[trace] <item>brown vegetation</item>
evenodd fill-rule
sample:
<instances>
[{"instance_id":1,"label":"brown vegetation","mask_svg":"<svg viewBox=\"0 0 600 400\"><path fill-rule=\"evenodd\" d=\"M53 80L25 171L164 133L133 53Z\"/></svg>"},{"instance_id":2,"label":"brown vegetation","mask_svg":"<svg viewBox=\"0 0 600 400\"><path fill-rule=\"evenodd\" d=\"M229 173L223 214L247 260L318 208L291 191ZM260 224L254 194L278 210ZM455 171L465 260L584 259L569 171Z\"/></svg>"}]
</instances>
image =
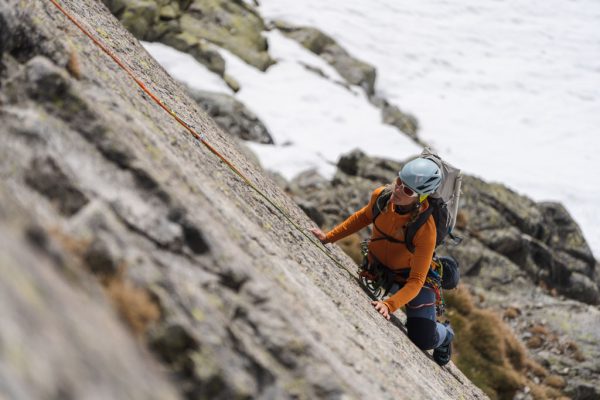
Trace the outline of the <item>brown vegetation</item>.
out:
<instances>
[{"instance_id":1,"label":"brown vegetation","mask_svg":"<svg viewBox=\"0 0 600 400\"><path fill-rule=\"evenodd\" d=\"M157 305L153 300L147 290L136 287L128 281L126 281L119 277L108 281L105 286L106 291L110 298L115 308L123 320L137 337L142 337L150 324L157 321L160 317L160 311Z\"/></svg>"},{"instance_id":2,"label":"brown vegetation","mask_svg":"<svg viewBox=\"0 0 600 400\"><path fill-rule=\"evenodd\" d=\"M456 221L455 226L459 229L463 230L467 228L468 222L468 218L467 214L462 211L458 211L456 218Z\"/></svg>"},{"instance_id":3,"label":"brown vegetation","mask_svg":"<svg viewBox=\"0 0 600 400\"><path fill-rule=\"evenodd\" d=\"M564 389L562 388L566 387L566 382L564 378L560 376L556 375L551 375L547 377L546 377L544 381L544 384L553 388L560 389Z\"/></svg>"},{"instance_id":4,"label":"brown vegetation","mask_svg":"<svg viewBox=\"0 0 600 400\"><path fill-rule=\"evenodd\" d=\"M520 309L519 309L515 307L508 307L505 311L503 317L507 319L513 319L518 317L521 313Z\"/></svg>"},{"instance_id":5,"label":"brown vegetation","mask_svg":"<svg viewBox=\"0 0 600 400\"><path fill-rule=\"evenodd\" d=\"M528 348L535 349L539 348L543 345L544 341L543 341L542 337L538 336L534 336L529 339L528 340L526 344Z\"/></svg>"},{"instance_id":6,"label":"brown vegetation","mask_svg":"<svg viewBox=\"0 0 600 400\"><path fill-rule=\"evenodd\" d=\"M150 324L156 321L160 318L160 309L150 294L146 289L137 287L126 279L126 266L122 263L116 273L111 274L101 273L95 273L91 270L104 288L111 302L119 315L136 337L141 337L146 331ZM85 256L93 241L77 238L65 233L59 229L50 229L49 234L63 249L74 257L80 263L86 265ZM110 269L100 269L103 271Z\"/></svg>"},{"instance_id":7,"label":"brown vegetation","mask_svg":"<svg viewBox=\"0 0 600 400\"><path fill-rule=\"evenodd\" d=\"M548 329L544 326L540 324L537 324L530 327L529 330L532 334L537 335L545 336L549 334L549 333Z\"/></svg>"},{"instance_id":8,"label":"brown vegetation","mask_svg":"<svg viewBox=\"0 0 600 400\"><path fill-rule=\"evenodd\" d=\"M81 69L78 55L75 51L71 51L68 62L66 66L67 71L75 78L79 80L79 78L80 80L82 75L81 73Z\"/></svg>"},{"instance_id":9,"label":"brown vegetation","mask_svg":"<svg viewBox=\"0 0 600 400\"><path fill-rule=\"evenodd\" d=\"M494 311L480 308L475 305L473 298L465 286L461 285L456 290L445 292L445 296L448 310L448 315L456 333L453 360L465 375L479 387L492 399L512 399L517 392L528 386L531 396L535 399L554 399L562 396L554 378L540 385L536 384L531 380L535 377L542 378L548 377L548 373L541 365L529 358L524 347L500 317ZM541 341L543 331L546 336L549 332L542 326L533 326L532 330ZM512 314L518 315L516 308Z\"/></svg>"},{"instance_id":10,"label":"brown vegetation","mask_svg":"<svg viewBox=\"0 0 600 400\"><path fill-rule=\"evenodd\" d=\"M498 314L491 310L479 308L478 304L485 302L485 297L480 293L474 298L464 284L456 289L444 292L447 313L456 334L453 344L454 350L452 360L471 381L480 388L493 400L512 399L518 391L527 389L533 399L540 400L563 398L559 381L553 377L549 377L548 371L538 363L529 357L525 348ZM354 234L337 243L359 265L362 261L360 250L360 235ZM531 338L527 346L537 345L541 346L545 340L551 340L552 336L544 325L535 325L530 328ZM508 319L518 318L522 311L515 307L507 307L503 316ZM532 379L545 379L543 384L536 384ZM566 344L567 349L574 348Z\"/></svg>"}]
</instances>

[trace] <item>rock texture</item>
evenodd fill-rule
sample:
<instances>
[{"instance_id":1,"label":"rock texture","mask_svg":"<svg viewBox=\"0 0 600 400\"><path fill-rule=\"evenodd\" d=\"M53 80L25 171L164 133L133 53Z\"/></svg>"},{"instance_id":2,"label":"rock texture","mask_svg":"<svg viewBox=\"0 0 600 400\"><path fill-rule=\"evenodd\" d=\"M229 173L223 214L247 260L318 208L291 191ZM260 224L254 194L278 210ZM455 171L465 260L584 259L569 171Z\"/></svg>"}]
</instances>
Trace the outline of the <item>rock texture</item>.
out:
<instances>
[{"instance_id":1,"label":"rock texture","mask_svg":"<svg viewBox=\"0 0 600 400\"><path fill-rule=\"evenodd\" d=\"M272 23L273 27L280 30L283 34L297 41L307 49L323 58L327 62L342 76L349 85L355 85L360 87L364 90L372 104L381 109L382 113L382 122L395 127L418 143L423 144L418 135L419 126L415 117L403 111L376 93L375 83L376 79L376 69L371 65L351 55L330 36L315 28L299 26L294 26L284 21L279 20Z\"/></svg>"},{"instance_id":2,"label":"rock texture","mask_svg":"<svg viewBox=\"0 0 600 400\"><path fill-rule=\"evenodd\" d=\"M347 87L354 85L363 89L372 104L381 109L383 123L394 126L419 144L424 144L418 136L418 122L416 118L377 94L375 89L376 71L375 67L353 56L330 36L315 28L294 26L284 21L275 21L265 24L255 5L242 1L210 0L102 0L109 8L137 38L150 41L159 41L191 55L210 70L222 77L226 84L236 92L240 89L240 83L233 77L227 74L225 62L218 52L219 47L227 49L251 65L263 71L276 62L269 56L267 40L261 34L267 29L278 29L287 36L299 42L310 51L320 56L334 68L345 81L337 83ZM304 65L307 69L324 77L324 73L314 66ZM234 119L233 115L228 115L227 119Z\"/></svg>"},{"instance_id":3,"label":"rock texture","mask_svg":"<svg viewBox=\"0 0 600 400\"><path fill-rule=\"evenodd\" d=\"M453 255L460 261L463 280L471 285L484 299L482 306L495 308L501 315L509 308L517 308L521 316L515 319L512 324L518 336L526 342L532 335L530 330L533 325L543 325L547 332L539 346L530 349L533 357L554 372L563 374L567 380L567 392L579 399L589 398L576 393L600 395L600 368L598 364L600 336L598 266L579 228L561 204L552 203L537 203L499 184L490 184L469 175L463 178L463 192L456 232L464 241L458 246L447 245L439 249L440 253ZM321 226L332 227L366 204L374 188L392 181L403 163L368 157L358 150L344 156L339 160L337 173L332 181L328 182L312 170L300 175L287 185L287 189L310 217ZM578 359L576 351L567 351L567 342L572 342L585 357ZM360 233L363 239L371 235L366 229Z\"/></svg>"},{"instance_id":4,"label":"rock texture","mask_svg":"<svg viewBox=\"0 0 600 400\"><path fill-rule=\"evenodd\" d=\"M269 57L266 39L262 35L264 24L262 19L253 6L241 1L213 0L102 0L110 9L137 38L149 41L159 41L190 54L212 71L227 78L230 82L233 78L225 76L225 62L216 50L215 46L226 48L250 64L264 71L275 62Z\"/></svg>"},{"instance_id":5,"label":"rock texture","mask_svg":"<svg viewBox=\"0 0 600 400\"><path fill-rule=\"evenodd\" d=\"M297 41L310 51L320 56L335 68L346 81L350 84L362 87L369 95L374 94L375 88L376 68L352 56L332 38L319 30L311 27L299 27L293 26L282 21L275 21L274 26L287 36Z\"/></svg>"},{"instance_id":6,"label":"rock texture","mask_svg":"<svg viewBox=\"0 0 600 400\"><path fill-rule=\"evenodd\" d=\"M440 368L395 326L385 321L371 308L367 296L356 286L353 263L336 247L325 251L297 230L286 219L145 94L132 79L61 14L50 1L29 2L2 0L0 4L0 176L0 287L2 322L0 329L0 397L17 398L290 398L473 399L486 397L453 366ZM92 34L113 50L144 84L238 168L303 229L313 226L302 211L252 164L145 51L100 2L89 0L60 1ZM120 306L111 311L107 297Z\"/></svg>"},{"instance_id":7,"label":"rock texture","mask_svg":"<svg viewBox=\"0 0 600 400\"><path fill-rule=\"evenodd\" d=\"M174 386L153 360L123 328L96 281L82 272L76 259L60 248L64 244L57 240L51 229L44 229L32 215L30 207L35 203L21 197L25 193L3 183L0 189L0 311L3 320L0 330L0 397L15 400L38 399L82 399L105 398L156 399L179 399ZM1 154L4 161L6 156L4 146Z\"/></svg>"},{"instance_id":8,"label":"rock texture","mask_svg":"<svg viewBox=\"0 0 600 400\"><path fill-rule=\"evenodd\" d=\"M187 90L190 95L208 114L219 126L223 131L241 139L266 144L274 144L273 140L266 126L259 120L257 116L242 103L237 100L232 96L224 94L198 90L188 88Z\"/></svg>"}]
</instances>

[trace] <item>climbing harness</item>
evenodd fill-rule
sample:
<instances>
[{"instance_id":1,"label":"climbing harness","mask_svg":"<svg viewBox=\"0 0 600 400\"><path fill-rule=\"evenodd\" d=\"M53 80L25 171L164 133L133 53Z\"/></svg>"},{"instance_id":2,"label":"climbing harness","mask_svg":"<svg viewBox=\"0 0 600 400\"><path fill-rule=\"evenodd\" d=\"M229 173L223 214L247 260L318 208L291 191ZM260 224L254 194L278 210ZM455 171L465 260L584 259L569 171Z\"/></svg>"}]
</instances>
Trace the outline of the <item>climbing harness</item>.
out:
<instances>
[{"instance_id":1,"label":"climbing harness","mask_svg":"<svg viewBox=\"0 0 600 400\"><path fill-rule=\"evenodd\" d=\"M389 294L394 284L401 286L408 280L410 269L392 270L384 265L371 254L371 262L369 262L369 250L368 252L369 239L361 242L361 252L363 260L358 273L361 286L368 291L371 297L381 300ZM435 305L436 309L436 314L441 317L445 312L445 302L443 296L443 289L453 289L455 285L451 287L442 287L445 264L443 258L434 256L424 284L426 288L433 291L436 299L435 303L421 305L413 308L418 308Z\"/></svg>"}]
</instances>

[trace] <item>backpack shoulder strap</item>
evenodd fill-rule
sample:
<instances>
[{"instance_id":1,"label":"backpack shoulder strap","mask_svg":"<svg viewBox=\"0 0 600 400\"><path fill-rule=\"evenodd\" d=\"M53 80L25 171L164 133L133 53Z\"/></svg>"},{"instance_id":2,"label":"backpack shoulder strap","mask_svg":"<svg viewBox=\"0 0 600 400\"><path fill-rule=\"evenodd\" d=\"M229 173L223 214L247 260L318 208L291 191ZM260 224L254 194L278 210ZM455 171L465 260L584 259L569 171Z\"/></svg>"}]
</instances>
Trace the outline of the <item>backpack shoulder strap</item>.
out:
<instances>
[{"instance_id":1,"label":"backpack shoulder strap","mask_svg":"<svg viewBox=\"0 0 600 400\"><path fill-rule=\"evenodd\" d=\"M413 241L415 235L419 228L424 225L433 212L433 207L429 206L424 212L420 214L414 222L407 226L405 236L405 242L406 246L411 253L414 253L415 247Z\"/></svg>"},{"instance_id":2,"label":"backpack shoulder strap","mask_svg":"<svg viewBox=\"0 0 600 400\"><path fill-rule=\"evenodd\" d=\"M391 197L392 191L389 187L385 187L379 194L373 206L372 210L373 220L372 218L373 227L383 236L371 241L383 240L387 240L396 243L404 243L404 242L386 234L386 233L380 230L376 224L375 220L381 213L384 209L386 205Z\"/></svg>"},{"instance_id":3,"label":"backpack shoulder strap","mask_svg":"<svg viewBox=\"0 0 600 400\"><path fill-rule=\"evenodd\" d=\"M391 197L392 192L389 187L385 187L379 194L372 208L372 216L373 214L372 222L374 223L376 219L381 213L384 209L386 205Z\"/></svg>"}]
</instances>

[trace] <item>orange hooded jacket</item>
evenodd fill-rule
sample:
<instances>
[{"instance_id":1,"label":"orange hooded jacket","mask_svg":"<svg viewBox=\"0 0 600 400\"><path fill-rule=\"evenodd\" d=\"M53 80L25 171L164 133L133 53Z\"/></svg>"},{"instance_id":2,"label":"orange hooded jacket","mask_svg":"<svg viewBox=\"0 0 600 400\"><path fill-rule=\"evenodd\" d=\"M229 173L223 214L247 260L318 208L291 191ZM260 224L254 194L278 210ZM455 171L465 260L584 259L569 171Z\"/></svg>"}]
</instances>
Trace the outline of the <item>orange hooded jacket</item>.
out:
<instances>
[{"instance_id":1,"label":"orange hooded jacket","mask_svg":"<svg viewBox=\"0 0 600 400\"><path fill-rule=\"evenodd\" d=\"M402 289L384 301L390 312L393 312L415 298L423 286L429 270L435 247L436 237L436 229L434 219L430 216L424 225L419 228L414 237L413 242L415 248L414 253L410 252L404 243L395 243L384 239L373 240L384 236L377 229L373 229L369 250L370 262L373 256L390 269L397 270L410 268L409 277ZM380 187L374 191L368 204L327 233L325 243L332 243L352 234L367 226L373 222L373 207L379 195L385 187ZM388 206L380 213L376 220L377 228L387 235L399 240L404 240L405 227L410 219L410 213L403 215L395 212L395 205L388 201ZM426 210L429 205L426 199L422 204L420 212Z\"/></svg>"}]
</instances>

